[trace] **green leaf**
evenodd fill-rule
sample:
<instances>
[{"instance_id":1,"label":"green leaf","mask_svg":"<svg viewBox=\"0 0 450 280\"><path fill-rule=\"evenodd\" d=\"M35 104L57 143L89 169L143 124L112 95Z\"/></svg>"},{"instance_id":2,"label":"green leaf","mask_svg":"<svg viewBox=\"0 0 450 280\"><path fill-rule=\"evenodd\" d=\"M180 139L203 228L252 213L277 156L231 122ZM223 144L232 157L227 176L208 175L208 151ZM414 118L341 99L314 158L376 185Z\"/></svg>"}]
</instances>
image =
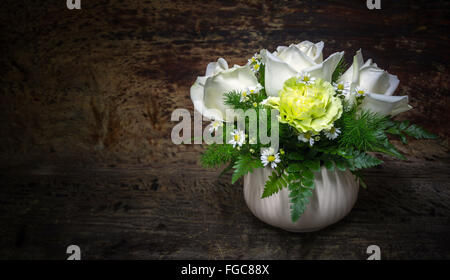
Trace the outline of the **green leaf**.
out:
<instances>
[{"instance_id":1,"label":"green leaf","mask_svg":"<svg viewBox=\"0 0 450 280\"><path fill-rule=\"evenodd\" d=\"M301 174L301 175L303 178L313 180L314 178L314 174L311 170L304 168Z\"/></svg>"},{"instance_id":2,"label":"green leaf","mask_svg":"<svg viewBox=\"0 0 450 280\"><path fill-rule=\"evenodd\" d=\"M201 163L203 167L213 168L218 167L227 163L231 161L235 161L237 159L239 152L235 149L234 149L232 145L228 144L215 144L215 143L208 146L206 150L201 157Z\"/></svg>"},{"instance_id":3,"label":"green leaf","mask_svg":"<svg viewBox=\"0 0 450 280\"><path fill-rule=\"evenodd\" d=\"M260 160L249 155L241 154L238 158L233 167L235 169L233 174L232 177L232 184L233 184L241 177L251 172L255 169L263 167L263 166Z\"/></svg>"},{"instance_id":4,"label":"green leaf","mask_svg":"<svg viewBox=\"0 0 450 280\"><path fill-rule=\"evenodd\" d=\"M287 168L287 170L289 173L293 173L298 172L301 170L302 170L302 166L298 163L291 163Z\"/></svg>"},{"instance_id":5,"label":"green leaf","mask_svg":"<svg viewBox=\"0 0 450 280\"><path fill-rule=\"evenodd\" d=\"M330 171L334 171L334 165L333 161L329 160L325 160L324 163L325 167Z\"/></svg>"},{"instance_id":6,"label":"green leaf","mask_svg":"<svg viewBox=\"0 0 450 280\"><path fill-rule=\"evenodd\" d=\"M347 169L347 165L346 160L340 159L339 160L335 160L335 162L336 166L339 170L344 171Z\"/></svg>"},{"instance_id":7,"label":"green leaf","mask_svg":"<svg viewBox=\"0 0 450 280\"><path fill-rule=\"evenodd\" d=\"M276 171L273 171L271 175L269 177L265 184L264 190L261 198L264 198L269 197L274 194L280 191L283 187L287 187L289 180L287 174L281 171L281 175L278 175Z\"/></svg>"},{"instance_id":8,"label":"green leaf","mask_svg":"<svg viewBox=\"0 0 450 280\"><path fill-rule=\"evenodd\" d=\"M407 159L405 157L405 156L400 153L388 140L387 138L384 142L384 145L381 145L374 147L373 151L378 152L384 153L403 160Z\"/></svg>"},{"instance_id":9,"label":"green leaf","mask_svg":"<svg viewBox=\"0 0 450 280\"><path fill-rule=\"evenodd\" d=\"M309 198L313 196L312 190L304 187L300 186L300 184L290 184L288 188L289 188L290 193L289 194L291 206L290 205L291 213L291 218L292 222L296 222L304 212L306 208L309 203Z\"/></svg>"},{"instance_id":10,"label":"green leaf","mask_svg":"<svg viewBox=\"0 0 450 280\"><path fill-rule=\"evenodd\" d=\"M287 153L287 155L286 155L289 160L294 160L299 161L304 160L304 155L296 152L289 152L291 153Z\"/></svg>"},{"instance_id":11,"label":"green leaf","mask_svg":"<svg viewBox=\"0 0 450 280\"><path fill-rule=\"evenodd\" d=\"M418 126L413 124L403 131L407 134L417 139L436 139L437 137L437 135L433 134Z\"/></svg>"},{"instance_id":12,"label":"green leaf","mask_svg":"<svg viewBox=\"0 0 450 280\"><path fill-rule=\"evenodd\" d=\"M377 158L369 155L369 154L362 152L356 152L356 154L354 158L348 159L348 162L350 166L350 170L355 170L373 167L382 163L384 162L380 160Z\"/></svg>"},{"instance_id":13,"label":"green leaf","mask_svg":"<svg viewBox=\"0 0 450 280\"><path fill-rule=\"evenodd\" d=\"M301 181L301 182L304 187L311 188L311 189L314 188L314 178L312 179L305 179Z\"/></svg>"},{"instance_id":14,"label":"green leaf","mask_svg":"<svg viewBox=\"0 0 450 280\"><path fill-rule=\"evenodd\" d=\"M304 165L310 169L311 170L316 172L320 171L320 160L316 159L317 160L308 160L304 162Z\"/></svg>"}]
</instances>

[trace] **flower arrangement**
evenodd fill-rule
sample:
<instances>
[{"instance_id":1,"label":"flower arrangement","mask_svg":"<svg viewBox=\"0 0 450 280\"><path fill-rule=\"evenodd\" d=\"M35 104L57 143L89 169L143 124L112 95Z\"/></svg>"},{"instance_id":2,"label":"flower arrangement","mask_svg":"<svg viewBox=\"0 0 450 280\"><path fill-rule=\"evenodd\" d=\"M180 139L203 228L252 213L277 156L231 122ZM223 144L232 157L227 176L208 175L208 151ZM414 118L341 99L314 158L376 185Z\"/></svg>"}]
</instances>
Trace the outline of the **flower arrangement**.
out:
<instances>
[{"instance_id":1,"label":"flower arrangement","mask_svg":"<svg viewBox=\"0 0 450 280\"><path fill-rule=\"evenodd\" d=\"M234 168L232 183L258 168L267 167L272 169L272 174L265 183L262 199L273 195L284 188L288 188L292 221L296 222L305 210L313 193L315 175L323 166L330 170L350 170L356 177L361 185L366 187L358 171L383 163L373 153L381 153L404 160L404 156L390 143L389 137L399 137L403 143L407 143L407 136L419 139L432 139L436 136L407 121L396 121L391 118L410 109L407 96L393 96L400 79L378 67L371 59L364 61L360 50L355 55L349 68L343 58L344 52L337 52L323 60L323 42L315 43L304 41L290 46L279 46L274 53L264 49L249 59L247 65L229 68L224 58L208 64L205 76L199 77L191 88L191 96L195 109L212 122L209 127L209 132L220 137L225 142L210 144L200 160L205 167L216 167L227 164L224 172ZM250 110L255 111L259 122L262 115L268 118L276 115L276 122L265 123L271 133L278 133L279 145L274 146L261 140L261 124L256 125L257 135L248 135L253 123L244 117L244 125L239 126L236 118Z\"/></svg>"}]
</instances>

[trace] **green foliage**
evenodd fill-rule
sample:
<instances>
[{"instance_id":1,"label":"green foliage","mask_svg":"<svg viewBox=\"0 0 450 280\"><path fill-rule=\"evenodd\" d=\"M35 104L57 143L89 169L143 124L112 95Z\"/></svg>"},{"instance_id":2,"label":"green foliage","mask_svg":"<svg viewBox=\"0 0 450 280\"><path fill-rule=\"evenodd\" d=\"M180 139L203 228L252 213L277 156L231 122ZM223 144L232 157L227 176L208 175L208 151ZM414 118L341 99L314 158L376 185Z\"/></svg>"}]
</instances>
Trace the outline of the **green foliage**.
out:
<instances>
[{"instance_id":1,"label":"green foliage","mask_svg":"<svg viewBox=\"0 0 450 280\"><path fill-rule=\"evenodd\" d=\"M374 167L384 162L380 160L379 159L368 154L363 152L355 151L354 150L354 154L352 158L347 159L349 165L349 169L353 171L356 170Z\"/></svg>"},{"instance_id":2,"label":"green foliage","mask_svg":"<svg viewBox=\"0 0 450 280\"><path fill-rule=\"evenodd\" d=\"M265 184L264 190L261 198L265 198L270 196L276 193L282 189L283 187L287 187L289 182L287 174L283 172L281 172L279 176L275 170L268 178L268 179Z\"/></svg>"},{"instance_id":3,"label":"green foliage","mask_svg":"<svg viewBox=\"0 0 450 280\"><path fill-rule=\"evenodd\" d=\"M237 91L230 91L232 92L225 93L225 96L224 103L234 109L241 109L245 110L251 108L251 105L246 102L241 102L241 92Z\"/></svg>"},{"instance_id":4,"label":"green foliage","mask_svg":"<svg viewBox=\"0 0 450 280\"><path fill-rule=\"evenodd\" d=\"M208 146L206 150L201 157L201 163L203 167L211 168L215 168L225 164L236 159L240 152L233 148L233 146L229 144L215 144L215 143Z\"/></svg>"},{"instance_id":5,"label":"green foliage","mask_svg":"<svg viewBox=\"0 0 450 280\"><path fill-rule=\"evenodd\" d=\"M314 178L306 178L305 176L301 176L295 182L291 182L288 187L289 191L289 195L291 206L290 205L291 213L291 218L292 222L296 222L305 211L310 201L310 197L314 194L312 192L314 188Z\"/></svg>"},{"instance_id":6,"label":"green foliage","mask_svg":"<svg viewBox=\"0 0 450 280\"><path fill-rule=\"evenodd\" d=\"M374 149L374 147L379 145L380 141L384 141L386 137L384 130L387 124L388 119L387 118L368 111L359 112L354 108L348 112L344 113L337 125L341 128L341 134L338 139L340 146L346 149L350 149L354 148L361 151L369 151Z\"/></svg>"},{"instance_id":7,"label":"green foliage","mask_svg":"<svg viewBox=\"0 0 450 280\"><path fill-rule=\"evenodd\" d=\"M332 83L337 82L337 81L347 69L348 67L347 63L345 61L343 56L340 61L338 63L332 75Z\"/></svg>"},{"instance_id":8,"label":"green foliage","mask_svg":"<svg viewBox=\"0 0 450 280\"><path fill-rule=\"evenodd\" d=\"M260 160L249 155L244 154L240 154L233 167L235 169L233 174L232 177L232 184L233 184L241 177L254 170L255 169L263 167L263 166Z\"/></svg>"},{"instance_id":9,"label":"green foliage","mask_svg":"<svg viewBox=\"0 0 450 280\"><path fill-rule=\"evenodd\" d=\"M268 197L280 191L282 188L287 187L289 191L289 197L291 205L291 218L293 222L297 221L306 209L306 208L309 203L309 199L312 195L312 192L314 188L314 172L308 166L316 168L316 161L309 161L302 163L299 162L290 164L286 170L279 168L271 174L266 182L262 198ZM320 167L320 161L319 163L319 169Z\"/></svg>"}]
</instances>

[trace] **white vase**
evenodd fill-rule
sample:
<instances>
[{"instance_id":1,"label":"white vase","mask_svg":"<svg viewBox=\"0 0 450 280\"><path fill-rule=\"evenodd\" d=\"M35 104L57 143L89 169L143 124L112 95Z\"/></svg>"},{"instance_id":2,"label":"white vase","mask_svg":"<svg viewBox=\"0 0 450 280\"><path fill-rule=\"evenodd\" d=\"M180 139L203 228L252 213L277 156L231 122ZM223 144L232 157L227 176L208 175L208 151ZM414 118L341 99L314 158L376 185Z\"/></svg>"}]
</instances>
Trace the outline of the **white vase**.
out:
<instances>
[{"instance_id":1,"label":"white vase","mask_svg":"<svg viewBox=\"0 0 450 280\"><path fill-rule=\"evenodd\" d=\"M289 190L284 188L276 194L266 198L261 198L264 188L265 183L272 171L273 170L268 167L255 170L244 177L244 195L246 203L253 214L265 223L293 232L307 232L316 231L337 222L345 217L351 210L357 200L359 185L354 175L349 171L342 171L338 170L330 171L323 167L320 172L315 172L315 186L310 202L305 211L296 222L292 222L290 214Z\"/></svg>"}]
</instances>

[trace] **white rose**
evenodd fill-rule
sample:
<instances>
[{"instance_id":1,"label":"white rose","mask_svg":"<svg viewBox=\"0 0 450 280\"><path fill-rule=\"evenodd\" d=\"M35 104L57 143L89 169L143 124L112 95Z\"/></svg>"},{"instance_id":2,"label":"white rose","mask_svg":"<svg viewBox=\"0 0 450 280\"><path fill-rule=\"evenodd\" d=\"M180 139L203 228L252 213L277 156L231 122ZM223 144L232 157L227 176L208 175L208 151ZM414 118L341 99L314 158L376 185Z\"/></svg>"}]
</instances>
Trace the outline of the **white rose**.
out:
<instances>
[{"instance_id":1,"label":"white rose","mask_svg":"<svg viewBox=\"0 0 450 280\"><path fill-rule=\"evenodd\" d=\"M239 91L244 90L249 87L256 87L258 84L257 78L251 70L249 65L241 66L236 65L232 68L229 69L227 63L223 58L219 58L217 62L212 62L208 64L205 75L198 77L196 81L192 86L190 92L195 109L208 119L215 120L226 121L230 122L234 120L234 114L230 114L226 115L226 110L231 108L224 104L224 94L234 90Z\"/></svg>"},{"instance_id":2,"label":"white rose","mask_svg":"<svg viewBox=\"0 0 450 280\"><path fill-rule=\"evenodd\" d=\"M339 80L339 82L347 82L351 83L351 92L356 87L364 89L366 93L365 97L361 106L362 109L369 110L386 116L387 115L393 116L411 109L412 107L408 105L408 96L392 96L399 84L399 79L394 75L389 74L387 71L381 69L370 59L364 62L360 49L354 57L352 66L343 74Z\"/></svg>"},{"instance_id":3,"label":"white rose","mask_svg":"<svg viewBox=\"0 0 450 280\"><path fill-rule=\"evenodd\" d=\"M266 91L269 96L278 96L278 91L282 89L284 82L288 79L302 72L307 73L316 78L321 78L327 81L331 82L332 75L338 63L342 57L344 52L338 52L333 54L324 61L323 60L322 52L324 45L323 41L315 44L308 41L304 41L298 44L293 44L288 47L284 46L279 46L273 54L266 50L262 50L261 53L265 67L265 85Z\"/></svg>"}]
</instances>

